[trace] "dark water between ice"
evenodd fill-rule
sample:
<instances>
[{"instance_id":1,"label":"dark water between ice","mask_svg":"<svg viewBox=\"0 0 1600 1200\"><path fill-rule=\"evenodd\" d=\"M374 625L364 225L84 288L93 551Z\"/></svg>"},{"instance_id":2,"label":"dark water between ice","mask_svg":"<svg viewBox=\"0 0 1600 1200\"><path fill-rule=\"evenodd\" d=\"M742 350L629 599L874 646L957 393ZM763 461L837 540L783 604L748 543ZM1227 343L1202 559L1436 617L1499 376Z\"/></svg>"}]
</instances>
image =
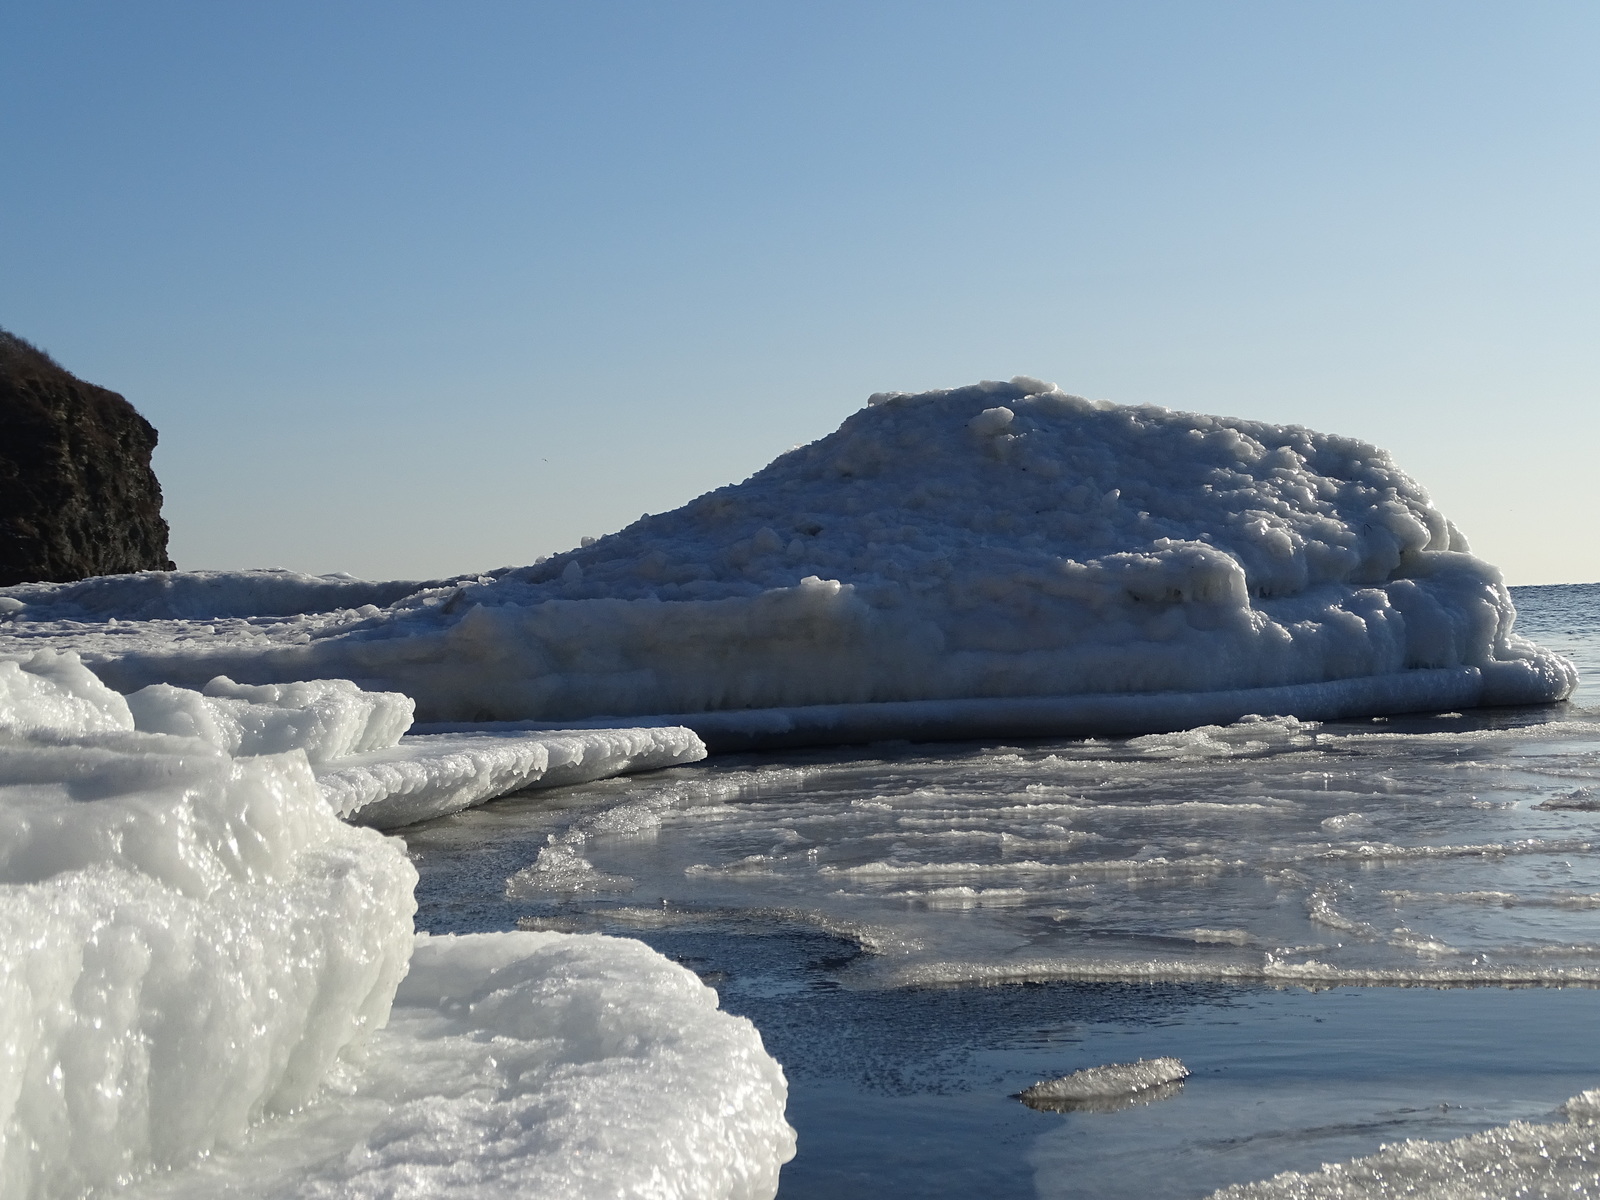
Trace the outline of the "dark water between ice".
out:
<instances>
[{"instance_id":1,"label":"dark water between ice","mask_svg":"<svg viewBox=\"0 0 1600 1200\"><path fill-rule=\"evenodd\" d=\"M1521 631L1577 660L1587 679L1574 704L1551 710L1468 714L1179 740L1013 747L904 747L727 759L662 774L514 798L407 832L420 873L418 926L436 932L539 926L636 935L717 986L725 1009L751 1017L787 1073L800 1154L784 1171L781 1197L930 1196L1197 1197L1223 1185L1351 1157L1408 1137L1447 1138L1515 1119L1549 1120L1566 1097L1600 1084L1600 988L1560 982L1600 979L1600 816L1586 788L1600 789L1600 585L1516 589ZM1036 1113L1011 1097L1028 1084L1082 1067L1178 1055L1193 1073L1172 1098L1116 1112ZM1544 986L1347 986L1349 980L1534 980ZM530 870L553 837L563 848L563 871Z\"/></svg>"}]
</instances>

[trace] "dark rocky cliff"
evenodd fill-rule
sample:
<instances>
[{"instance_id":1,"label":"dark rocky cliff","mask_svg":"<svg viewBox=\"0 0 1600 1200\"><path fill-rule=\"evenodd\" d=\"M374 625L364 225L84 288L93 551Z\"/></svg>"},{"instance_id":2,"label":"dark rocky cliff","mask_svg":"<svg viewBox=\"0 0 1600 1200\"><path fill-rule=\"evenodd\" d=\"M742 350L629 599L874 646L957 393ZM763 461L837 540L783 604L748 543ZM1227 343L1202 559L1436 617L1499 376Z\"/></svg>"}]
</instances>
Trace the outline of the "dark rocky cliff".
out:
<instances>
[{"instance_id":1,"label":"dark rocky cliff","mask_svg":"<svg viewBox=\"0 0 1600 1200\"><path fill-rule=\"evenodd\" d=\"M77 379L41 350L0 329L0 586L32 581L63 581L150 569L174 569L167 553L168 528L161 516L162 492L150 464L157 431L120 395Z\"/></svg>"}]
</instances>

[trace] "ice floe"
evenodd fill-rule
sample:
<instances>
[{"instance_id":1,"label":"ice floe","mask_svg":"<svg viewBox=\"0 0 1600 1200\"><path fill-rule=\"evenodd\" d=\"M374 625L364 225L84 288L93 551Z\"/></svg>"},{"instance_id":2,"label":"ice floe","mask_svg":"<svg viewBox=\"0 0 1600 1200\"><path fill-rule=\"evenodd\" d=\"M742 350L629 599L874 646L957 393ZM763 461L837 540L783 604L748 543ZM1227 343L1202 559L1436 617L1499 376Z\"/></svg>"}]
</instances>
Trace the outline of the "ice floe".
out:
<instances>
[{"instance_id":1,"label":"ice floe","mask_svg":"<svg viewBox=\"0 0 1600 1200\"><path fill-rule=\"evenodd\" d=\"M1082 400L1034 379L934 392L880 395L828 437L785 454L755 476L542 563L413 588L301 577L134 580L121 608L112 582L10 589L0 644L13 650L38 637L78 650L106 680L125 692L158 682L197 688L218 675L255 684L330 677L413 697L422 721L647 724L687 724L715 748L908 738L1154 733L1268 713L1309 719L1560 700L1575 686L1572 664L1519 637L1503 582L1383 450L1350 438L1254 422Z\"/></svg>"}]
</instances>

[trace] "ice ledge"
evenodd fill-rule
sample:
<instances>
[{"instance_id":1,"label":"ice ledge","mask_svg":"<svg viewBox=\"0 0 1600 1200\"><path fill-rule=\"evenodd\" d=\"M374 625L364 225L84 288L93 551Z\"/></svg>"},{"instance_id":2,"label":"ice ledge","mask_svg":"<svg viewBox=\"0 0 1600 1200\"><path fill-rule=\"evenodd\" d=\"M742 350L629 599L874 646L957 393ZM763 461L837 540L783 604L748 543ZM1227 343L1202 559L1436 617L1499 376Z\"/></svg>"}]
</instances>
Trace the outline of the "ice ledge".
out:
<instances>
[{"instance_id":1,"label":"ice ledge","mask_svg":"<svg viewBox=\"0 0 1600 1200\"><path fill-rule=\"evenodd\" d=\"M395 746L333 760L315 767L318 784L333 810L350 822L382 829L392 829L459 811L515 791L581 783L621 774L648 771L700 760L707 750L693 731L673 724L647 727L530 732L482 731L404 737Z\"/></svg>"},{"instance_id":2,"label":"ice ledge","mask_svg":"<svg viewBox=\"0 0 1600 1200\"><path fill-rule=\"evenodd\" d=\"M1108 694L859 703L687 713L567 723L567 728L682 726L696 733L711 754L896 740L924 742L1004 739L1122 736L1172 732L1204 725L1229 724L1251 714L1326 720L1479 707L1546 704L1566 699L1577 677L1564 661L1550 656L1478 667L1424 669L1314 683L1218 691ZM539 723L521 722L492 725L498 731L541 729ZM419 724L418 731L437 733L477 727Z\"/></svg>"}]
</instances>

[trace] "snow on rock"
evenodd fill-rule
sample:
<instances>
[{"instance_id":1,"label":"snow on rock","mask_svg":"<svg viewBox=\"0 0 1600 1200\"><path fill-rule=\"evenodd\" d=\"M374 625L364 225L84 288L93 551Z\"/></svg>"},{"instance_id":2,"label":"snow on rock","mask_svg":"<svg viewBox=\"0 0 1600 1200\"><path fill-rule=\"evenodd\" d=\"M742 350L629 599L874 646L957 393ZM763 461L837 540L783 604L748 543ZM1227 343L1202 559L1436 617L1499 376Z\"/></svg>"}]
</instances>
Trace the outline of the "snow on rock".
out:
<instances>
[{"instance_id":1,"label":"snow on rock","mask_svg":"<svg viewBox=\"0 0 1600 1200\"><path fill-rule=\"evenodd\" d=\"M1600 1143L1594 1123L1594 1092L1587 1092L1567 1102L1568 1122L1542 1124L1519 1121L1449 1141L1410 1140L1385 1146L1377 1153L1306 1173L1290 1171L1261 1182L1230 1186L1213 1193L1213 1200L1380 1200L1391 1197L1437 1197L1443 1200L1514 1197L1557 1197L1590 1196L1600 1192Z\"/></svg>"},{"instance_id":2,"label":"snow on rock","mask_svg":"<svg viewBox=\"0 0 1600 1200\"><path fill-rule=\"evenodd\" d=\"M589 718L663 716L739 745L764 745L763 723L777 722L777 742L1028 733L1158 731L1264 713L1319 719L1357 713L1557 701L1573 689L1575 668L1514 633L1514 608L1499 576L1382 450L1354 439L1255 422L1082 400L1034 379L944 391L880 394L832 435L783 455L751 478L534 566L423 588L387 607L227 621L90 622L30 591L0 627L0 644L20 648L38 636L80 649L106 680L126 692L156 681L196 687L219 674L255 683L334 676L413 697L423 721L525 720L569 726Z\"/></svg>"},{"instance_id":3,"label":"snow on rock","mask_svg":"<svg viewBox=\"0 0 1600 1200\"><path fill-rule=\"evenodd\" d=\"M301 749L236 758L208 735L137 730L127 705L72 656L46 652L0 663L0 1195L19 1198L74 1197L96 1188L147 1196L552 1196L771 1197L795 1139L782 1117L787 1085L750 1022L719 1012L715 992L637 941L527 933L413 939L415 873L400 842L338 820ZM584 771L581 754L561 767Z\"/></svg>"}]
</instances>

